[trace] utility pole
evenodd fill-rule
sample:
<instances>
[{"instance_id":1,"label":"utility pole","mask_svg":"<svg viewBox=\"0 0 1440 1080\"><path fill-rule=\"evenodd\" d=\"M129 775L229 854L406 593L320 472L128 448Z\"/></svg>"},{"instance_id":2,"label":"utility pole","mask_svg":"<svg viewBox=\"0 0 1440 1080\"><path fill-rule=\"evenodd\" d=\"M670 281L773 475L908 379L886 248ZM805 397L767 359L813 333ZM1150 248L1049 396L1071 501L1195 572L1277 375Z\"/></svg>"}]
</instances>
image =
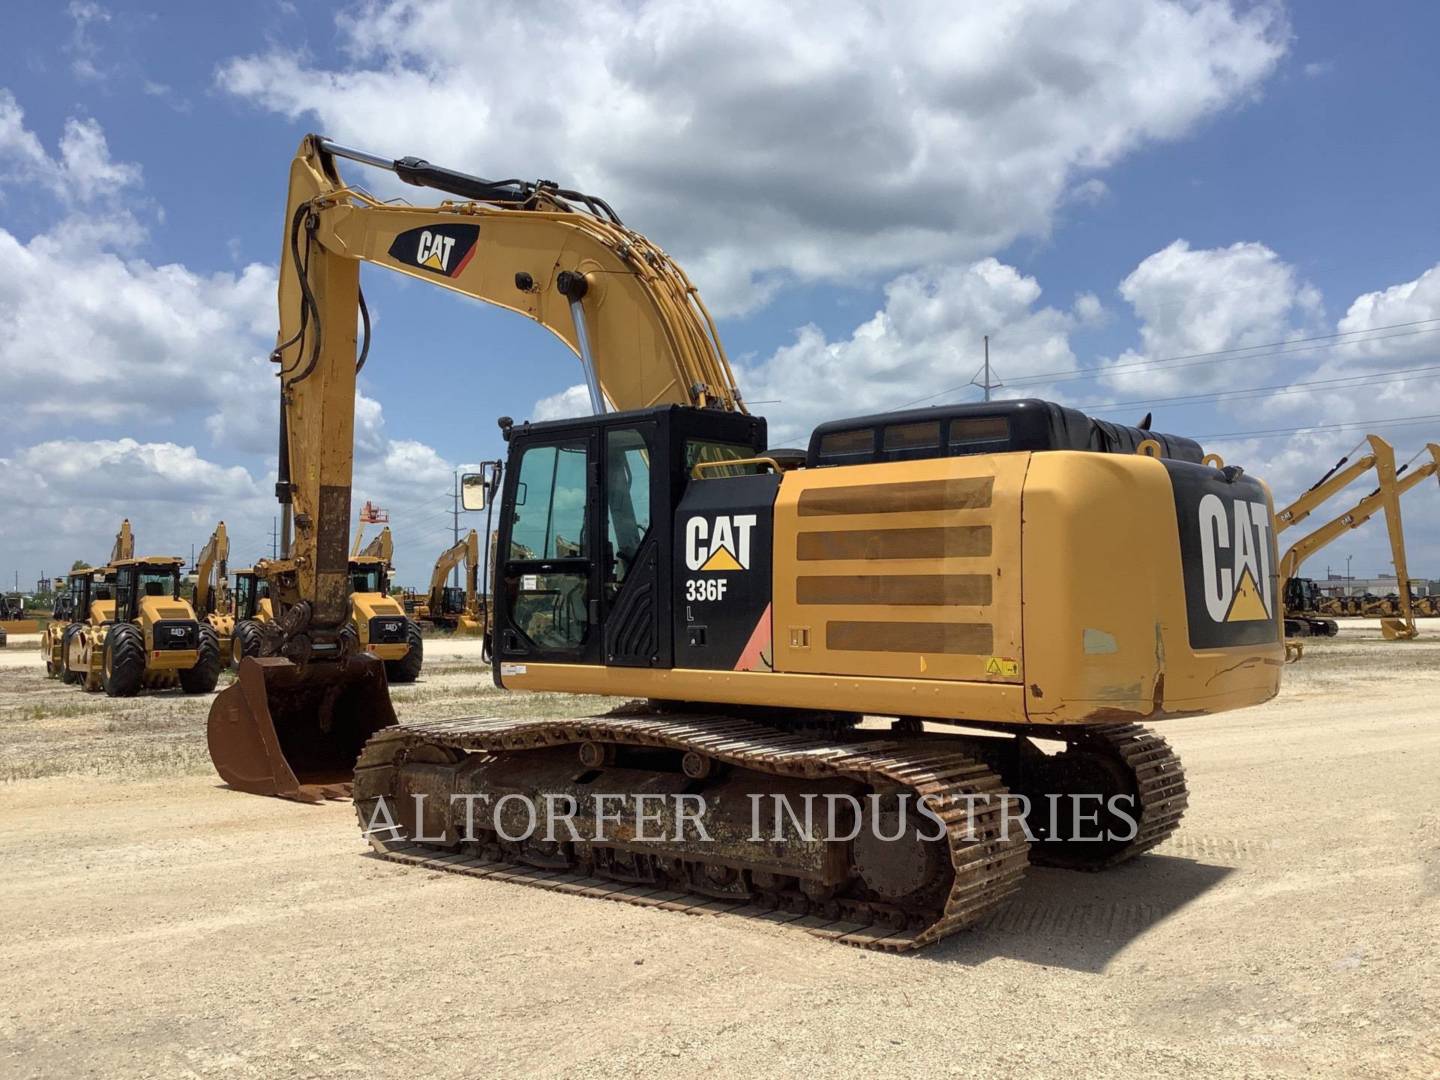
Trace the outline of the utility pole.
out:
<instances>
[{"instance_id":1,"label":"utility pole","mask_svg":"<svg viewBox=\"0 0 1440 1080\"><path fill-rule=\"evenodd\" d=\"M272 559L278 558L278 517L272 516Z\"/></svg>"},{"instance_id":2,"label":"utility pole","mask_svg":"<svg viewBox=\"0 0 1440 1080\"><path fill-rule=\"evenodd\" d=\"M1346 570L1346 577L1347 581L1346 592L1347 596L1353 595L1353 578L1351 575L1351 565L1352 555L1347 555Z\"/></svg>"},{"instance_id":3,"label":"utility pole","mask_svg":"<svg viewBox=\"0 0 1440 1080\"><path fill-rule=\"evenodd\" d=\"M971 381L970 385L980 386L983 390L985 402L990 402L992 390L1003 388L1003 383L998 382L992 382L992 376L990 360L988 338L988 334L983 337L984 347L984 360L982 368ZM980 376L983 371L983 382L977 382L975 378Z\"/></svg>"},{"instance_id":4,"label":"utility pole","mask_svg":"<svg viewBox=\"0 0 1440 1080\"><path fill-rule=\"evenodd\" d=\"M458 544L459 536L460 488L460 474L458 468L453 473L454 478L452 515L453 525L453 543ZM452 587L460 587L459 568L458 563L452 570Z\"/></svg>"}]
</instances>

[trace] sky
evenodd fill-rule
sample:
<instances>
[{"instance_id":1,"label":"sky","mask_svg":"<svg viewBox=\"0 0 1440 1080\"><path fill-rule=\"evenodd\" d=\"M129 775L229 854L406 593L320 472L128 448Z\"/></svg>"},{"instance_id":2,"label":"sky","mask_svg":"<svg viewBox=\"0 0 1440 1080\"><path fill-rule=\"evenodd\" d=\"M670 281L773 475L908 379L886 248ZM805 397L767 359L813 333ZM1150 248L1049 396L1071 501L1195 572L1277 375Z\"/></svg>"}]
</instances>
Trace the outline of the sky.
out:
<instances>
[{"instance_id":1,"label":"sky","mask_svg":"<svg viewBox=\"0 0 1440 1080\"><path fill-rule=\"evenodd\" d=\"M270 553L274 512L276 279L288 162L307 131L390 158L412 155L483 176L545 178L597 194L684 265L712 310L746 399L769 418L772 445L802 445L816 422L907 405L970 401L987 333L1000 396L1049 398L1128 423L1153 410L1156 429L1190 436L1269 483L1280 505L1303 490L1372 431L1389 439L1403 462L1440 435L1440 215L1436 211L1439 7L1422 2L1388 4L1362 17L1352 4L1141 0L730 5L602 0L578 7L476 5L463 0L213 4L73 2L13 8L0 47L0 575L4 588L106 556L122 515L131 518L142 551L188 555L225 519L236 566ZM548 418L585 412L578 361L552 336L527 320L368 266L361 275L376 327L358 403L355 499L390 510L398 582L421 586L450 537L454 469L503 455L496 417ZM1412 575L1440 578L1440 484L1409 494L1405 509ZM1315 556L1304 572L1371 576L1391 569L1378 519ZM383 174L345 164L345 175L387 197L403 191Z\"/></svg>"}]
</instances>

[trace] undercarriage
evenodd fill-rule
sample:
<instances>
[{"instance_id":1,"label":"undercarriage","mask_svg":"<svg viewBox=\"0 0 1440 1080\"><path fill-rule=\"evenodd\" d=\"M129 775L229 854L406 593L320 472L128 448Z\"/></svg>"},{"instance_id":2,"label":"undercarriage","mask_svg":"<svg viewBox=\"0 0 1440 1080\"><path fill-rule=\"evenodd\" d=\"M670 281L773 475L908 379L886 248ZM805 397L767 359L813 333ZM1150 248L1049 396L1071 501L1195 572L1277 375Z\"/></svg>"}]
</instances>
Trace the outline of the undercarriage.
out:
<instances>
[{"instance_id":1,"label":"undercarriage","mask_svg":"<svg viewBox=\"0 0 1440 1080\"><path fill-rule=\"evenodd\" d=\"M369 740L357 763L353 793L361 827L379 855L458 873L678 911L731 913L782 922L852 945L900 952L924 946L983 920L1019 888L1028 863L1092 870L1112 866L1160 844L1177 826L1187 801L1180 761L1161 737L1134 723L1081 728L938 732L912 719L895 720L890 730L859 727L827 717L794 717L781 726L734 715L676 712L632 706L601 716L551 721L469 718L386 728Z\"/></svg>"}]
</instances>

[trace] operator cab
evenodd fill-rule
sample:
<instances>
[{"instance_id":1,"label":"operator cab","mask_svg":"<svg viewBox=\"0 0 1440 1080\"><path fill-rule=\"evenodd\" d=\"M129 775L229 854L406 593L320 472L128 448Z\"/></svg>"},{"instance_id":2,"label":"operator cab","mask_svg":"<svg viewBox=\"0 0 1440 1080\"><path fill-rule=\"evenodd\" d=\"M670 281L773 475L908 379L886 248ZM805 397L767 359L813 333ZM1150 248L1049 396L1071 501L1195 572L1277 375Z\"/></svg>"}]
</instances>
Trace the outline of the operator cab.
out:
<instances>
[{"instance_id":1,"label":"operator cab","mask_svg":"<svg viewBox=\"0 0 1440 1080\"><path fill-rule=\"evenodd\" d=\"M376 557L360 556L351 558L349 566L350 593L377 593L385 595L389 594L388 569L384 561Z\"/></svg>"},{"instance_id":2,"label":"operator cab","mask_svg":"<svg viewBox=\"0 0 1440 1080\"><path fill-rule=\"evenodd\" d=\"M1153 440L1160 445L1162 458L1200 463L1204 451L1194 440L1092 418L1074 409L1037 399L1018 400L941 406L872 415L827 422L818 426L811 437L806 462L810 468L1022 451L1073 450L1113 453L1135 453L1144 440Z\"/></svg>"},{"instance_id":3,"label":"operator cab","mask_svg":"<svg viewBox=\"0 0 1440 1080\"><path fill-rule=\"evenodd\" d=\"M153 558L123 560L108 568L114 571L114 594L116 601L116 621L129 622L138 618L145 598L180 599L180 580L181 560L177 558Z\"/></svg>"},{"instance_id":4,"label":"operator cab","mask_svg":"<svg viewBox=\"0 0 1440 1080\"><path fill-rule=\"evenodd\" d=\"M269 596L269 583L252 568L245 568L236 571L234 577L235 610L237 619L255 619L258 608L259 601Z\"/></svg>"},{"instance_id":5,"label":"operator cab","mask_svg":"<svg viewBox=\"0 0 1440 1080\"><path fill-rule=\"evenodd\" d=\"M521 424L505 429L509 447L497 548L496 663L501 666L525 660L669 668L673 655L670 602L677 561L673 519L697 464L710 475L748 471L752 467L730 464L761 456L766 444L765 420L743 414L674 405L560 421Z\"/></svg>"}]
</instances>

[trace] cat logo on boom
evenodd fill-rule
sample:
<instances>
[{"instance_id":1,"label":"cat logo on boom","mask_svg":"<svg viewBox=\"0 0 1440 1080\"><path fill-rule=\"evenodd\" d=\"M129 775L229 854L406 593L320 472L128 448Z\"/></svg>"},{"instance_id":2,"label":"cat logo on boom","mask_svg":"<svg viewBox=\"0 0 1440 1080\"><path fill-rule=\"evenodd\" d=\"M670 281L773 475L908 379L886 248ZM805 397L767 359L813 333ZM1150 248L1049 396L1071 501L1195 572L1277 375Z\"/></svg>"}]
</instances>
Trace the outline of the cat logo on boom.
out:
<instances>
[{"instance_id":1,"label":"cat logo on boom","mask_svg":"<svg viewBox=\"0 0 1440 1080\"><path fill-rule=\"evenodd\" d=\"M473 256L479 232L479 225L443 223L405 231L396 236L389 249L389 255L400 261L448 278L455 278L460 274Z\"/></svg>"}]
</instances>

